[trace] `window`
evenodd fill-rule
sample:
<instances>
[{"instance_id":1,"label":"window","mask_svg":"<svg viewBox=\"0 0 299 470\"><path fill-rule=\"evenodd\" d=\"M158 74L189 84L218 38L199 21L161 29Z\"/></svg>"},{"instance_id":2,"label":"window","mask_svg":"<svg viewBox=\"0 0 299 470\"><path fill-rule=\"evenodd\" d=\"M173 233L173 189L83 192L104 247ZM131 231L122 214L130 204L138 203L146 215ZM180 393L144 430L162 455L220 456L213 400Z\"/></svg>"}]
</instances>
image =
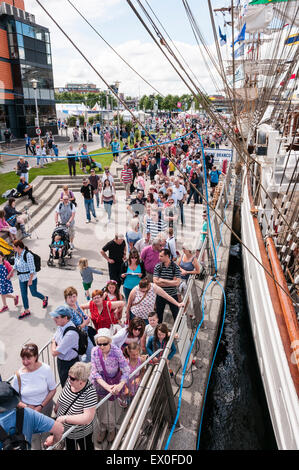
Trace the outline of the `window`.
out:
<instances>
[{"instance_id":1,"label":"window","mask_svg":"<svg viewBox=\"0 0 299 470\"><path fill-rule=\"evenodd\" d=\"M22 23L17 21L15 22L16 28L16 32L22 35L23 34L22 27Z\"/></svg>"},{"instance_id":2,"label":"window","mask_svg":"<svg viewBox=\"0 0 299 470\"><path fill-rule=\"evenodd\" d=\"M33 38L35 37L35 32L33 27L24 23L23 24L23 32L24 36L27 36Z\"/></svg>"},{"instance_id":3,"label":"window","mask_svg":"<svg viewBox=\"0 0 299 470\"><path fill-rule=\"evenodd\" d=\"M19 34L17 34L17 40L18 46L24 48L24 43L23 36Z\"/></svg>"},{"instance_id":4,"label":"window","mask_svg":"<svg viewBox=\"0 0 299 470\"><path fill-rule=\"evenodd\" d=\"M19 47L19 58L23 60L25 60L25 52L24 48Z\"/></svg>"}]
</instances>

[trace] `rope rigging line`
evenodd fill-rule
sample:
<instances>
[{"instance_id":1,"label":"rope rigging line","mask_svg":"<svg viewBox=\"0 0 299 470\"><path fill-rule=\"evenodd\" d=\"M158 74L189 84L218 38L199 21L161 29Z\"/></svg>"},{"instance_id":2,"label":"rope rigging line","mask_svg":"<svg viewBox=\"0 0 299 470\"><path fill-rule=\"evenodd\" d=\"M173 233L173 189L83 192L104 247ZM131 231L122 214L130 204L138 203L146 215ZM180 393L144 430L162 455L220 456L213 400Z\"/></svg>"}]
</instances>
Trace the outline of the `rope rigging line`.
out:
<instances>
[{"instance_id":1,"label":"rope rigging line","mask_svg":"<svg viewBox=\"0 0 299 470\"><path fill-rule=\"evenodd\" d=\"M86 61L94 71L106 85L110 89L113 94L123 105L130 113L138 123L145 131L149 137L149 134L147 130L139 120L135 118L132 112L121 98L115 92L109 85L107 81L103 77L79 48L73 41L47 10L41 3L40 0L35 0L43 10L55 24L58 28L63 34L71 43L74 47ZM255 260L265 271L278 286L284 291L287 296L291 298L289 293L279 283L274 277L272 273L268 271L250 249L244 244L240 238L234 231L225 221L221 215L209 204L204 195L199 192L195 185L188 181L193 188L204 200L209 207L218 218L224 223L234 236L239 242L251 255ZM182 176L184 180L187 180L186 175L179 169L177 165L169 155L165 151L161 146L162 145L157 144L157 146L161 151L165 155L172 161L176 168ZM131 0L127 0L128 3L131 4Z\"/></svg>"},{"instance_id":2,"label":"rope rigging line","mask_svg":"<svg viewBox=\"0 0 299 470\"><path fill-rule=\"evenodd\" d=\"M228 129L224 129L223 125L219 121L218 117L211 111L211 107L209 105L206 110L209 115L213 117L217 124L229 138L234 146L239 152L239 157L241 157L248 170L253 173L252 174L255 179L257 179L249 164L246 160L248 159L252 162L258 163L248 152L245 146L245 142L242 135L243 148L240 143L234 135L232 139ZM197 96L190 86L185 80L177 69L169 59L169 58L162 49L159 43L149 29L132 3L131 0L127 0L127 2L150 35L156 44L174 68L175 70L194 96L196 100L199 100ZM279 208L274 204L274 202L263 185L260 183L261 188L268 196L271 203L275 209L279 212ZM160 32L157 32L158 37L163 38L163 45L167 47L167 51L171 49L163 37ZM181 68L183 68L180 62L176 57L173 51L171 51L172 56L174 57ZM196 88L196 86L185 70L185 73L188 77L194 87ZM286 224L288 225L287 220L282 216ZM247 158L243 157L243 151L246 157ZM158 29L155 25L155 31ZM292 230L292 229L289 225L289 229ZM142 6L143 10L145 8Z\"/></svg>"},{"instance_id":3,"label":"rope rigging line","mask_svg":"<svg viewBox=\"0 0 299 470\"><path fill-rule=\"evenodd\" d=\"M99 32L87 19L83 14L71 1L72 0L67 0L68 2L73 8L83 19L92 29L105 43L129 68L135 73L148 85L161 96L164 97L164 95L160 92L150 83L123 58L113 47Z\"/></svg>"}]
</instances>

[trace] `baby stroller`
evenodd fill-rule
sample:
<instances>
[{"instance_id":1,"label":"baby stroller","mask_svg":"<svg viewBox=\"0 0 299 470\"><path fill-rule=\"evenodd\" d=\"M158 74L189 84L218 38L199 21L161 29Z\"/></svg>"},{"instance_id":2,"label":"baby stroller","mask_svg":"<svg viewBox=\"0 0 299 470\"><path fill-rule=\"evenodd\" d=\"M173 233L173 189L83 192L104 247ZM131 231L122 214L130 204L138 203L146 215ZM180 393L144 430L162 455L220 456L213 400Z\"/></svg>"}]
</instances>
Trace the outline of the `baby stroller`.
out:
<instances>
[{"instance_id":1,"label":"baby stroller","mask_svg":"<svg viewBox=\"0 0 299 470\"><path fill-rule=\"evenodd\" d=\"M88 136L88 142L92 142L93 140L93 136L91 131L89 131Z\"/></svg>"},{"instance_id":2,"label":"baby stroller","mask_svg":"<svg viewBox=\"0 0 299 470\"><path fill-rule=\"evenodd\" d=\"M50 245L49 244L50 250L50 254L47 263L48 266L54 266L55 264L55 259L59 259L59 265L61 266L65 266L65 259L63 259L67 256L72 257L72 252L70 248L70 242L69 233L67 227L63 225L58 225L54 230L52 234L52 241ZM55 256L52 251L54 247L54 243L56 235L59 235L63 244L61 247L62 251L60 259L59 254L58 249L56 249Z\"/></svg>"}]
</instances>

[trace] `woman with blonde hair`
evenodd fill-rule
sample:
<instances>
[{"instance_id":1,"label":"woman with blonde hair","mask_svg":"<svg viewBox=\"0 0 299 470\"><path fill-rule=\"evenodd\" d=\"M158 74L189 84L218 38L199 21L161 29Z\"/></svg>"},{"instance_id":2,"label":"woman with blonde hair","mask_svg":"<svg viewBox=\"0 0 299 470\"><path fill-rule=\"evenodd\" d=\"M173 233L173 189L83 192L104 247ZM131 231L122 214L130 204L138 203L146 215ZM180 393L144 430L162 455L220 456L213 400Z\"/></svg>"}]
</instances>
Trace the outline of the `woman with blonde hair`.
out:
<instances>
[{"instance_id":1,"label":"woman with blonde hair","mask_svg":"<svg viewBox=\"0 0 299 470\"><path fill-rule=\"evenodd\" d=\"M76 200L73 192L69 189L68 185L64 185L62 189L61 195L60 196L60 200L62 201L64 196L67 196L69 201L70 202L76 206L77 206Z\"/></svg>"},{"instance_id":2,"label":"woman with blonde hair","mask_svg":"<svg viewBox=\"0 0 299 470\"><path fill-rule=\"evenodd\" d=\"M116 424L120 413L120 407L117 398L118 397L129 378L130 372L129 366L120 348L112 344L112 337L110 331L106 328L101 328L95 337L96 347L92 349L91 360L92 369L91 371L90 380L96 389L98 396L100 400L105 397L110 392L111 396L107 402L98 408L98 416L100 431L98 438L99 443L103 442L108 431L107 441L112 442L115 437Z\"/></svg>"},{"instance_id":3,"label":"woman with blonde hair","mask_svg":"<svg viewBox=\"0 0 299 470\"><path fill-rule=\"evenodd\" d=\"M191 247L185 242L182 247L183 253L178 259L177 263L180 268L181 274L181 282L179 287L179 291L182 296L186 292L187 284L190 275L200 274L200 268L198 260L196 256L196 250Z\"/></svg>"},{"instance_id":4,"label":"woman with blonde hair","mask_svg":"<svg viewBox=\"0 0 299 470\"><path fill-rule=\"evenodd\" d=\"M89 379L91 365L80 362L76 362L69 370L68 379L59 397L55 410L57 413L57 421L63 423L66 431L76 424L76 428L65 438L66 450L76 450L77 444L81 450L94 450L94 446L92 438L93 432L93 423L96 411L96 406L98 402L98 397L95 389Z\"/></svg>"},{"instance_id":5,"label":"woman with blonde hair","mask_svg":"<svg viewBox=\"0 0 299 470\"><path fill-rule=\"evenodd\" d=\"M128 252L130 253L136 242L142 238L142 234L140 230L140 225L138 216L135 216L130 222L130 228L131 229L126 232L126 238L128 246Z\"/></svg>"}]
</instances>

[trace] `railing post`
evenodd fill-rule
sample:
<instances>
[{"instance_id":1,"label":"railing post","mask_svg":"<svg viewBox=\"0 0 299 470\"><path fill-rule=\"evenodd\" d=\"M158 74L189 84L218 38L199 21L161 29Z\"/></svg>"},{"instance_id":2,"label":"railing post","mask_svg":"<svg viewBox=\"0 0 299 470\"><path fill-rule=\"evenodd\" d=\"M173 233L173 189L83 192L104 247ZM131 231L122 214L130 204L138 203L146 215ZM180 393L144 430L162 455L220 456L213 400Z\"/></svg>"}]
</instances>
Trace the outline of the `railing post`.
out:
<instances>
[{"instance_id":1,"label":"railing post","mask_svg":"<svg viewBox=\"0 0 299 470\"><path fill-rule=\"evenodd\" d=\"M171 385L169 372L166 362L165 364L162 373L161 378L163 382L165 389L168 405L165 409L165 418L168 422L170 426L174 423L176 415L176 408L172 387ZM177 422L177 426L180 426L179 422Z\"/></svg>"}]
</instances>

